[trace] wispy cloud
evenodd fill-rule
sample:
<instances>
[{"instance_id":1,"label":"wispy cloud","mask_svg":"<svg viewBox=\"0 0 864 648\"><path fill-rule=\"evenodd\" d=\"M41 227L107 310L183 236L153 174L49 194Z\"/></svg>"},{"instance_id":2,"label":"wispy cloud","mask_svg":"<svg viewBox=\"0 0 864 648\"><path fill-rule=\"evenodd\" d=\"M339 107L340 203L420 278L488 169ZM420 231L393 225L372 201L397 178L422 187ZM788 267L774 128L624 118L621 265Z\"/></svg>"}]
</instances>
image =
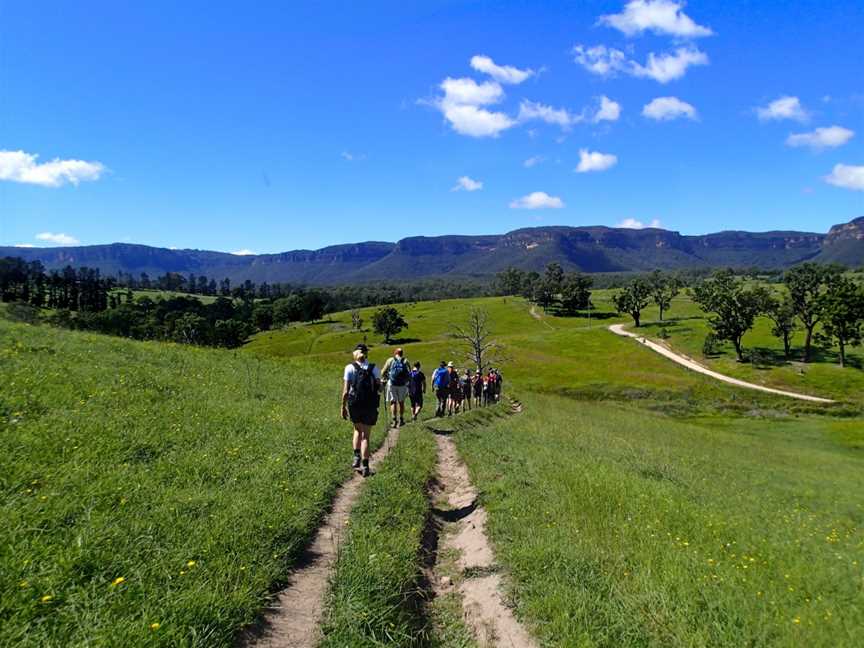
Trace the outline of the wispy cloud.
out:
<instances>
[{"instance_id":1,"label":"wispy cloud","mask_svg":"<svg viewBox=\"0 0 864 648\"><path fill-rule=\"evenodd\" d=\"M35 235L35 239L41 241L55 244L61 246L72 246L77 245L81 242L73 236L63 233L42 232Z\"/></svg>"},{"instance_id":2,"label":"wispy cloud","mask_svg":"<svg viewBox=\"0 0 864 648\"><path fill-rule=\"evenodd\" d=\"M579 163L575 170L579 173L604 171L616 165L618 160L616 155L597 152L592 152L585 149L580 149L579 153L580 157Z\"/></svg>"},{"instance_id":3,"label":"wispy cloud","mask_svg":"<svg viewBox=\"0 0 864 648\"><path fill-rule=\"evenodd\" d=\"M523 161L523 166L526 168L531 168L544 161L545 157L540 155L536 155L530 157Z\"/></svg>"},{"instance_id":4,"label":"wispy cloud","mask_svg":"<svg viewBox=\"0 0 864 648\"><path fill-rule=\"evenodd\" d=\"M32 248L36 247L35 245L26 243L17 243L19 244L14 244L13 247L20 248Z\"/></svg>"},{"instance_id":5,"label":"wispy cloud","mask_svg":"<svg viewBox=\"0 0 864 648\"><path fill-rule=\"evenodd\" d=\"M846 144L854 135L854 131L850 130L846 128L834 125L835 126L817 128L812 132L792 134L786 139L786 144L791 147L808 147L814 150L822 150L828 148L835 148Z\"/></svg>"},{"instance_id":6,"label":"wispy cloud","mask_svg":"<svg viewBox=\"0 0 864 648\"><path fill-rule=\"evenodd\" d=\"M809 119L809 114L803 107L798 97L792 96L783 96L762 107L757 107L756 112L759 119L763 121L790 120L804 122Z\"/></svg>"},{"instance_id":7,"label":"wispy cloud","mask_svg":"<svg viewBox=\"0 0 864 648\"><path fill-rule=\"evenodd\" d=\"M56 159L43 163L37 163L38 155L19 151L1 150L0 155L0 180L51 187L59 187L67 183L77 186L80 182L98 180L105 170L105 166L98 162L90 162L74 159Z\"/></svg>"},{"instance_id":8,"label":"wispy cloud","mask_svg":"<svg viewBox=\"0 0 864 648\"><path fill-rule=\"evenodd\" d=\"M634 218L627 218L617 224L616 227L620 228L633 229L658 228L662 227L660 220L656 219L651 220L650 223L646 224Z\"/></svg>"},{"instance_id":9,"label":"wispy cloud","mask_svg":"<svg viewBox=\"0 0 864 648\"><path fill-rule=\"evenodd\" d=\"M565 206L561 198L552 196L542 191L536 191L510 202L509 207L515 209L557 209Z\"/></svg>"},{"instance_id":10,"label":"wispy cloud","mask_svg":"<svg viewBox=\"0 0 864 648\"><path fill-rule=\"evenodd\" d=\"M361 161L366 159L368 156L364 153L353 153L349 151L343 151L340 155L344 160L349 161Z\"/></svg>"},{"instance_id":11,"label":"wispy cloud","mask_svg":"<svg viewBox=\"0 0 864 648\"><path fill-rule=\"evenodd\" d=\"M483 55L476 55L471 58L470 63L471 67L480 72L487 74L500 83L509 84L520 84L536 73L531 69L520 69L509 65L501 66L496 64L490 57Z\"/></svg>"},{"instance_id":12,"label":"wispy cloud","mask_svg":"<svg viewBox=\"0 0 864 648\"><path fill-rule=\"evenodd\" d=\"M232 252L233 255L246 256L252 255L256 255L257 253L251 250L244 248L239 250Z\"/></svg>"},{"instance_id":13,"label":"wispy cloud","mask_svg":"<svg viewBox=\"0 0 864 648\"><path fill-rule=\"evenodd\" d=\"M659 121L667 121L679 118L687 118L693 120L697 120L697 111L692 105L673 96L667 97L659 97L654 99L643 107L642 115L648 118Z\"/></svg>"},{"instance_id":14,"label":"wispy cloud","mask_svg":"<svg viewBox=\"0 0 864 648\"><path fill-rule=\"evenodd\" d=\"M598 23L614 28L628 36L636 36L648 31L658 34L673 36L679 38L696 38L708 36L714 34L711 29L698 24L683 12L684 2L676 2L672 0L632 0L626 4L623 11L617 14L604 15L599 18Z\"/></svg>"},{"instance_id":15,"label":"wispy cloud","mask_svg":"<svg viewBox=\"0 0 864 648\"><path fill-rule=\"evenodd\" d=\"M842 164L834 165L832 172L823 179L829 184L839 187L857 191L864 191L864 166L857 166Z\"/></svg>"},{"instance_id":16,"label":"wispy cloud","mask_svg":"<svg viewBox=\"0 0 864 648\"><path fill-rule=\"evenodd\" d=\"M601 45L590 47L578 45L573 48L574 60L588 71L596 75L609 77L624 74L641 78L650 78L662 84L684 77L689 67L707 65L710 61L705 53L693 46L681 46L670 52L658 54L650 52L644 64L627 58L623 51Z\"/></svg>"},{"instance_id":17,"label":"wispy cloud","mask_svg":"<svg viewBox=\"0 0 864 648\"><path fill-rule=\"evenodd\" d=\"M566 130L570 128L575 124L583 120L583 116L569 112L566 108L556 108L541 103L528 100L523 100L520 104L518 117L518 121L523 122L537 120L557 125Z\"/></svg>"},{"instance_id":18,"label":"wispy cloud","mask_svg":"<svg viewBox=\"0 0 864 648\"><path fill-rule=\"evenodd\" d=\"M466 191L471 192L479 190L483 188L483 182L475 180L467 176L459 177L455 186L450 191Z\"/></svg>"}]
</instances>

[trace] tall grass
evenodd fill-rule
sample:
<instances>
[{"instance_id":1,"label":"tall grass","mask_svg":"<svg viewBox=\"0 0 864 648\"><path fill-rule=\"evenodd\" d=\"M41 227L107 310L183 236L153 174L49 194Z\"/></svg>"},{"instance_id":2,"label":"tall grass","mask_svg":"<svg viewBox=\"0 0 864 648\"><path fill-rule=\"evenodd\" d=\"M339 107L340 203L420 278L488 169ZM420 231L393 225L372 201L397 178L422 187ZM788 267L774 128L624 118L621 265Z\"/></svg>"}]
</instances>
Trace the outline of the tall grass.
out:
<instances>
[{"instance_id":1,"label":"tall grass","mask_svg":"<svg viewBox=\"0 0 864 648\"><path fill-rule=\"evenodd\" d=\"M837 420L784 418L769 424L762 420L715 418L686 422L632 408L580 402L553 396L525 395L526 412L479 429L458 423L456 439L489 514L489 529L498 557L512 574L517 611L549 645L642 646L858 646L864 644L864 467L856 446L864 442L864 427L835 430Z\"/></svg>"},{"instance_id":2,"label":"tall grass","mask_svg":"<svg viewBox=\"0 0 864 648\"><path fill-rule=\"evenodd\" d=\"M338 417L339 375L319 365L301 362L290 365L227 352L129 340L0 322L0 563L0 646L154 645L175 646L229 646L238 626L251 621L310 536L336 487L349 473L350 430Z\"/></svg>"}]
</instances>

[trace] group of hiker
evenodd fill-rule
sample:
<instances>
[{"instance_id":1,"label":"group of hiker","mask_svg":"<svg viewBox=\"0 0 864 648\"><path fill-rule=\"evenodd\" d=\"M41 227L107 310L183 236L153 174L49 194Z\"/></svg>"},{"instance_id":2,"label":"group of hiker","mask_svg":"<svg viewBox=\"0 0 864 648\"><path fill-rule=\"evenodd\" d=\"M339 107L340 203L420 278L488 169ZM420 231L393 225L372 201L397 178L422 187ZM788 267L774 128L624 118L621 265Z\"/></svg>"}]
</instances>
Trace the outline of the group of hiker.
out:
<instances>
[{"instance_id":1,"label":"group of hiker","mask_svg":"<svg viewBox=\"0 0 864 648\"><path fill-rule=\"evenodd\" d=\"M424 397L427 391L427 379L419 362L409 363L402 348L397 348L381 369L368 361L368 347L362 343L354 348L352 361L344 368L341 407L342 418L351 421L354 427L352 444L354 452L352 467L361 471L364 476L369 476L369 435L378 419L381 393L383 392L391 427L405 426L405 401L409 400L411 421L417 421L424 404ZM496 403L500 399L503 380L500 372L494 368L484 371L464 370L460 375L453 363L442 360L434 372L431 383L436 400L436 417L451 416L461 411Z\"/></svg>"}]
</instances>

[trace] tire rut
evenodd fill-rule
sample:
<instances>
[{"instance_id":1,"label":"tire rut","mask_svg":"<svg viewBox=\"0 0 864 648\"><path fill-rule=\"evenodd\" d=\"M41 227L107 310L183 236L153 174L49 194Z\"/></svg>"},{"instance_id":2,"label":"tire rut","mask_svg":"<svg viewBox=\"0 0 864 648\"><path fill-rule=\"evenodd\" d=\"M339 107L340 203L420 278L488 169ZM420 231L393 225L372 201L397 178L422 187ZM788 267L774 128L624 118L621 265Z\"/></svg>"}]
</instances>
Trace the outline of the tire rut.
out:
<instances>
[{"instance_id":1,"label":"tire rut","mask_svg":"<svg viewBox=\"0 0 864 648\"><path fill-rule=\"evenodd\" d=\"M446 498L447 509L433 509L440 529L439 541L441 550L457 550L457 570L461 576L459 585L452 585L449 579L436 576L433 565L429 579L436 597L447 594L457 588L462 600L463 616L477 643L482 647L536 648L538 644L515 617L512 610L506 603L502 591L504 583L485 530L487 517L485 509L478 503L478 494L452 440L448 435L436 434L438 449L438 477L435 490L440 499ZM520 413L523 406L517 401L511 401L510 413Z\"/></svg>"},{"instance_id":2,"label":"tire rut","mask_svg":"<svg viewBox=\"0 0 864 648\"><path fill-rule=\"evenodd\" d=\"M311 543L304 551L288 579L288 585L283 589L258 623L244 633L236 643L239 648L314 648L321 638L320 631L327 590L350 512L360 492L363 479L357 472L337 490L330 511L326 514ZM382 461L396 444L399 434L399 429L390 429L384 443L371 457L373 466Z\"/></svg>"}]
</instances>

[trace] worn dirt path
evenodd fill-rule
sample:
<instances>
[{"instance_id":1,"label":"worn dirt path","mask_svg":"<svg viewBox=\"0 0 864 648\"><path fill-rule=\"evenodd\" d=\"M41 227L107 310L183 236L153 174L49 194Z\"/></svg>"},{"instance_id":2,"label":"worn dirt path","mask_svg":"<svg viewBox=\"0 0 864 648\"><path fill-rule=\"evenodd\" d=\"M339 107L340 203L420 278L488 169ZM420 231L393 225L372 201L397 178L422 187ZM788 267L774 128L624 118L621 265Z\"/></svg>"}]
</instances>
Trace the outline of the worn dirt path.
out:
<instances>
[{"instance_id":1,"label":"worn dirt path","mask_svg":"<svg viewBox=\"0 0 864 648\"><path fill-rule=\"evenodd\" d=\"M547 321L544 318L536 309L536 308L533 304L529 310L530 315L535 319L541 322L551 329L555 328Z\"/></svg>"},{"instance_id":2,"label":"worn dirt path","mask_svg":"<svg viewBox=\"0 0 864 648\"><path fill-rule=\"evenodd\" d=\"M325 597L331 573L350 512L359 494L363 479L356 471L352 477L340 487L333 501L331 509L318 529L311 544L304 552L289 579L289 583L265 614L263 620L240 639L238 645L243 648L313 648L318 644ZM398 439L399 429L390 429L384 443L371 457L372 470L386 457Z\"/></svg>"},{"instance_id":3,"label":"worn dirt path","mask_svg":"<svg viewBox=\"0 0 864 648\"><path fill-rule=\"evenodd\" d=\"M477 502L477 493L471 482L467 469L460 459L454 442L443 433L437 433L436 438L438 446L438 481L441 492L446 494L449 509L437 512L443 523L455 525L455 528L445 529L441 544L442 549L456 549L458 553L457 567L463 578L458 590L462 597L464 617L478 644L484 647L536 648L537 644L515 617L512 611L505 603L502 591L502 582L491 547L485 532L486 512ZM454 586L446 579L441 579L433 574L432 583L436 595L447 594ZM513 403L512 412L521 411L521 405Z\"/></svg>"},{"instance_id":4,"label":"worn dirt path","mask_svg":"<svg viewBox=\"0 0 864 648\"><path fill-rule=\"evenodd\" d=\"M624 324L615 324L608 327L610 331L618 335L632 338L641 344L691 370L711 377L717 380L737 386L812 402L825 403L834 403L834 400L759 385L734 378L718 373L703 366L690 359L646 338L624 329Z\"/></svg>"}]
</instances>

